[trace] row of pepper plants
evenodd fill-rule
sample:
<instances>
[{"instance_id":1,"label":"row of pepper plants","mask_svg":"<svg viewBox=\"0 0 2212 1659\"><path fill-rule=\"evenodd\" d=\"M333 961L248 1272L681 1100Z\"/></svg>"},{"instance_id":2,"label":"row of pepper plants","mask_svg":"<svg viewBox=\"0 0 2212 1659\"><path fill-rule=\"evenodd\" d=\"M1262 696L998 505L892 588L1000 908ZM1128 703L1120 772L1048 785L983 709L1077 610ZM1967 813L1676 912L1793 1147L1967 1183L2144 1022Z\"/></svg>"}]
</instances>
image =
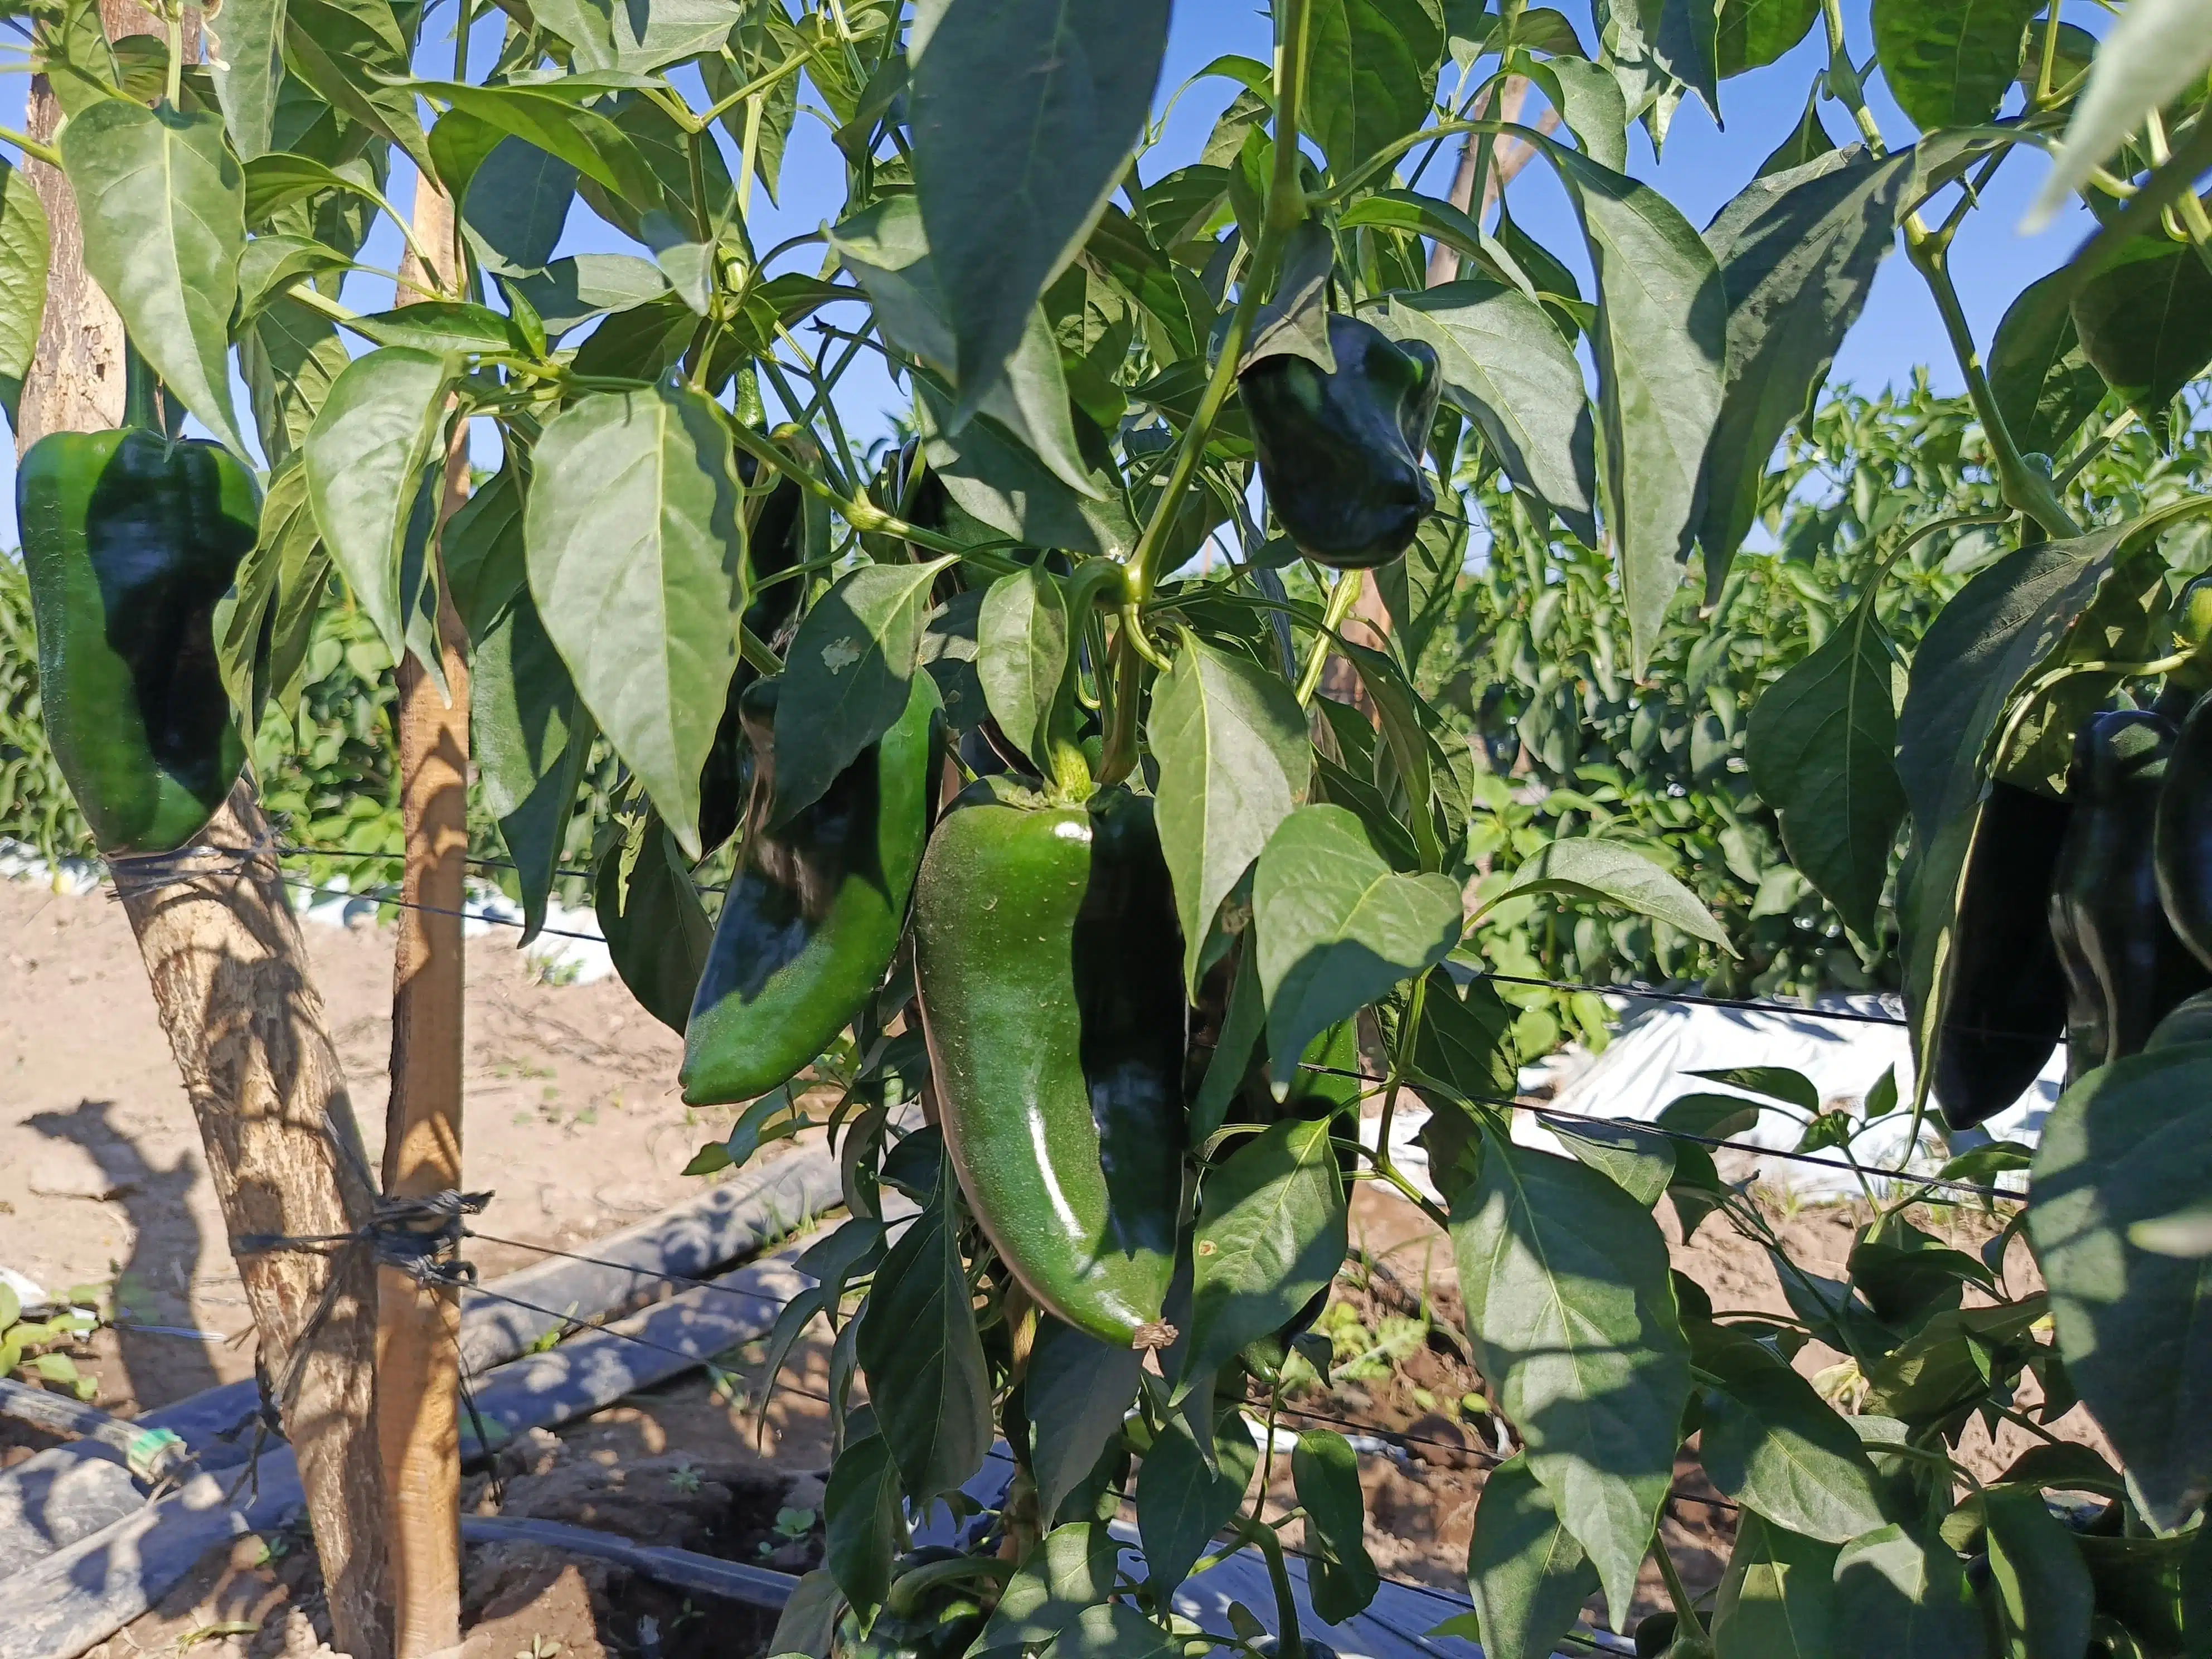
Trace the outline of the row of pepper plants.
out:
<instances>
[{"instance_id":1,"label":"row of pepper plants","mask_svg":"<svg viewBox=\"0 0 2212 1659\"><path fill-rule=\"evenodd\" d=\"M1577 16L1510 0L1275 0L1271 58L1222 57L1177 95L1228 96L1197 156L1158 143L1167 0L987 6L981 0L501 0L498 51L475 52L477 11L371 0L228 0L191 63L183 25L109 44L84 0L13 6L69 116L55 143L0 134L73 186L85 258L162 396L205 426L48 439L23 460L18 495L55 753L106 851L157 850L197 834L267 704L291 697L331 572L395 656L431 646L441 594L471 635L477 767L535 919L595 742L625 770L597 895L616 960L643 1004L685 1031L688 1098L750 1105L706 1164L736 1163L810 1121L793 1079L849 1031L829 1121L851 1218L818 1243L775 1349L827 1317L838 1427L823 1575L801 1588L777 1645L794 1650L1302 1653L1282 1525L1253 1493L1274 1389L1345 1256L1351 1182L1395 1187L1451 1237L1474 1355L1516 1440L1479 1500L1462 1633L1516 1657L1571 1644L1586 1601L1648 1653L2181 1655L2212 1640L2203 1251L2212 1048L2159 1018L2202 982L2203 605L2176 602L2165 539L2205 501L2082 501L2065 486L2136 426L2166 436L2173 397L2212 357L2203 0L2130 0L2103 38L2025 0L1875 0L1869 57L1832 0L1641 0ZM1671 1268L1654 1206L1774 1238L1694 1139L1593 1121L1542 1152L1513 1139L1511 1013L1482 974L1486 919L1509 902L1634 915L1732 951L1695 895L1622 836L1556 839L1467 896L1484 773L1391 641L1342 635L1364 582L1407 618L1456 580L1474 471L1498 501L1606 554L1620 605L1607 672L1649 678L1692 551L1717 602L1784 433L1808 405L1883 257L1902 242L1956 345L1996 499L1969 514L1911 500L1881 526L1861 598L1749 711L1745 758L1797 870L1866 938L1909 819L1899 918L1919 1082L1966 1125L2068 1034L2072 1085L2045 1129L2025 1212L1978 1259L1915 1227L1894 1190L1836 1280L1776 1252L1789 1317L1721 1310ZM1631 140L1813 34L1830 46L1802 124L1703 231L1628 169ZM2100 228L1978 343L1947 268L1991 175L2026 149ZM1312 1613L1340 1623L1377 1594L1352 1445L1316 1429L1288 1452ZM465 278L441 298L362 313L359 254L398 156L459 204ZM1526 144L1572 204L1593 287L1519 228L1453 206L1438 164L1463 139L1480 177ZM1690 1597L1656 1532L1690 1434L1741 1520L1717 1597ZM822 229L759 248L746 222L800 120L823 120L845 163L847 200ZM3 374L23 373L47 248L21 169L0 180ZM1999 546L1901 658L1887 585L1921 547L1975 534ZM919 439L872 465L843 427L839 381L867 353L910 391ZM1017 1470L968 1553L909 1554L915 1519L966 1493L998 1438ZM1265 1558L1274 1604L1195 1620L1172 1601L1190 1573L1245 1548ZM442 526L435 485L455 420L495 422L504 465ZM2023 1423L2042 1443L1992 1481L1954 1455L1974 1420ZM1816 1340L1860 1368L1865 1410L1839 1415L1790 1363ZM1688 1102L1661 1129L1723 1135L1788 1074ZM576 198L641 251L554 258ZM1437 1200L1395 1165L1390 1121L1417 1098ZM1560 114L1556 133L1488 112L1516 76ZM2078 1399L2125 1465L2047 1437ZM1864 100L1876 73L1920 136L1888 143ZM1347 659L1374 714L1315 695L1331 655ZM2024 1227L2047 1289L2014 1286L2002 1250ZM228 387L236 364L268 466L256 477ZM1654 1555L1674 1605L1637 1623L1638 1577ZM735 873L715 916L696 877L717 848ZM1458 255L1456 279L1425 285L1429 246Z\"/></svg>"}]
</instances>

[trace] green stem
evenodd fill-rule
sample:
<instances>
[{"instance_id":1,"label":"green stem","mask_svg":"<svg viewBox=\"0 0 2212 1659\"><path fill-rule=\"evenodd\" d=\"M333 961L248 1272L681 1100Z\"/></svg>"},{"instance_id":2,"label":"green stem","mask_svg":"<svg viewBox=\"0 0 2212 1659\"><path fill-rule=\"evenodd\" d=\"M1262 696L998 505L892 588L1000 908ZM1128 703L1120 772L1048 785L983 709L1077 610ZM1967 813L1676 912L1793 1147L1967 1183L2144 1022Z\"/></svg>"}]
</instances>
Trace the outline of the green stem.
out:
<instances>
[{"instance_id":1,"label":"green stem","mask_svg":"<svg viewBox=\"0 0 2212 1659\"><path fill-rule=\"evenodd\" d=\"M686 108L684 118L701 129L714 122L746 100L772 88L775 83L805 65L818 51L818 44L789 58L777 67L742 85L715 102L705 112L693 116ZM750 143L757 125L757 114L748 114L748 140Z\"/></svg>"},{"instance_id":2,"label":"green stem","mask_svg":"<svg viewBox=\"0 0 2212 1659\"><path fill-rule=\"evenodd\" d=\"M1310 706L1324 672L1328 654L1363 586L1364 573L1356 568L1341 573L1330 590L1322 620L1296 690L1297 699L1302 708Z\"/></svg>"},{"instance_id":3,"label":"green stem","mask_svg":"<svg viewBox=\"0 0 2212 1659\"><path fill-rule=\"evenodd\" d=\"M2082 533L2064 505L2050 476L2027 465L1996 406L1972 332L1948 270L1948 234L1928 231L1915 215L1908 217L1905 231L1908 254L1929 285L1966 384L1969 396L1990 445L2003 500L2039 526L2046 538L2073 538Z\"/></svg>"},{"instance_id":4,"label":"green stem","mask_svg":"<svg viewBox=\"0 0 2212 1659\"><path fill-rule=\"evenodd\" d=\"M61 167L62 161L58 150L25 134L4 126L0 126L0 142L13 144L26 155L58 168Z\"/></svg>"},{"instance_id":5,"label":"green stem","mask_svg":"<svg viewBox=\"0 0 2212 1659\"><path fill-rule=\"evenodd\" d=\"M1280 1540L1271 1528L1249 1518L1238 1517L1238 1529L1247 1540L1258 1547L1265 1558L1276 1600L1279 1622L1277 1659L1304 1659L1304 1648L1293 1591ZM1290 0L1290 4L1301 5L1301 0Z\"/></svg>"},{"instance_id":6,"label":"green stem","mask_svg":"<svg viewBox=\"0 0 2212 1659\"><path fill-rule=\"evenodd\" d=\"M1664 1541L1663 1532L1655 1535L1653 1553L1676 1613L1679 1625L1693 1639L1702 1639L1705 1634L1705 1627L1695 1609L1692 1598L1682 1581Z\"/></svg>"},{"instance_id":7,"label":"green stem","mask_svg":"<svg viewBox=\"0 0 2212 1659\"><path fill-rule=\"evenodd\" d=\"M1877 122L1865 102L1854 65L1850 88L1851 96L1846 98L1834 87L1834 76L1830 77L1830 94L1844 101L1873 152L1879 155L1886 150L1886 143ZM1832 64L1838 57L1850 64L1839 0L1821 0Z\"/></svg>"}]
</instances>

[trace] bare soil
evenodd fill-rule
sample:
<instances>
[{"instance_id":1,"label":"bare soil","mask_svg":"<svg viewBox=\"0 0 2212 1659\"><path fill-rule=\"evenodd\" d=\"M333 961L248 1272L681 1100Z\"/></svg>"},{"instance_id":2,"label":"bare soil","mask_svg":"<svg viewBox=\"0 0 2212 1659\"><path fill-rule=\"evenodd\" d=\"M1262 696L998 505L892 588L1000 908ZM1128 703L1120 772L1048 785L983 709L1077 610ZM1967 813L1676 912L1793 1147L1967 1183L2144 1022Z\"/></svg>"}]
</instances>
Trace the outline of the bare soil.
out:
<instances>
[{"instance_id":1,"label":"bare soil","mask_svg":"<svg viewBox=\"0 0 2212 1659\"><path fill-rule=\"evenodd\" d=\"M82 1284L112 1285L125 1322L79 1351L106 1407L127 1414L252 1372L251 1327L197 1139L125 918L113 903L0 882L0 1262L58 1291ZM673 1085L681 1041L642 1012L617 981L566 988L540 984L498 936L471 942L466 1105L468 1179L498 1194L480 1226L533 1244L573 1249L695 1193L681 1167L727 1120L684 1109ZM818 1563L820 1481L829 1461L826 1343L819 1331L797 1348L762 1422L758 1352L725 1358L744 1382L734 1395L696 1372L553 1434L537 1432L503 1451L496 1472L471 1477L465 1498L473 1509L568 1521L794 1571ZM1462 1319L1448 1242L1395 1194L1363 1184L1352 1208L1356 1260L1336 1287L1361 1329L1398 1333L1379 1371L1297 1395L1279 1421L1285 1438L1320 1421L1376 1437L1361 1459L1376 1564L1393 1577L1460 1592L1474 1506L1499 1443L1480 1378L1449 1334ZM693 1659L764 1651L769 1621L719 1603L696 1607L620 1571L527 1548L471 1547L465 1593L469 1659ZM305 1537L283 1534L216 1551L167 1601L94 1653L103 1659L190 1651L203 1659L301 1659L329 1650L319 1579ZM309 927L307 945L372 1153L380 1146L390 1037L391 934ZM1765 1253L1712 1219L1686 1245L1661 1205L1677 1264L1725 1312L1787 1310ZM1663 1534L1692 1590L1716 1584L1734 1534L1734 1513L1685 1452ZM1806 1267L1839 1276L1863 1206L1771 1204L1767 1212ZM2008 1425L1992 1441L1976 1427L1962 1449L1979 1475L1995 1474L2030 1442ZM1978 1248L1996 1224L1969 1210L1916 1218L1965 1248ZM479 1243L470 1253L488 1276L525 1264L533 1253ZM48 1442L0 1423L0 1465ZM1286 1456L1278 1450L1270 1467L1270 1498L1291 1504ZM2006 1263L2014 1294L2035 1284L2024 1245ZM2067 1438L2101 1441L2079 1409L2057 1426ZM1842 1358L1814 1344L1797 1360L1811 1376ZM1648 1569L1644 1611L1663 1604L1655 1570Z\"/></svg>"}]
</instances>

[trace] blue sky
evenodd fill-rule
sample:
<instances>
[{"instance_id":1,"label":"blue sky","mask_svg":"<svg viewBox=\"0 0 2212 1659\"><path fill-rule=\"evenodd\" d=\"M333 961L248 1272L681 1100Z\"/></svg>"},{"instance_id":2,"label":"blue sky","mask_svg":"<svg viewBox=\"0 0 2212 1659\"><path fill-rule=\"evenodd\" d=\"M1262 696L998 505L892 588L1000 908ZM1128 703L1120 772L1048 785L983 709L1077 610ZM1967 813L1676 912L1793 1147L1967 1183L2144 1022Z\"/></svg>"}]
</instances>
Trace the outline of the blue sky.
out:
<instances>
[{"instance_id":1,"label":"blue sky","mask_svg":"<svg viewBox=\"0 0 2212 1659\"><path fill-rule=\"evenodd\" d=\"M1808 89L1827 55L1819 32L1777 64L1723 83L1723 130L1694 99L1678 112L1662 156L1655 157L1640 130L1632 136L1631 171L1656 185L1700 227L1735 193L1800 118ZM2021 237L2016 226L2048 162L2023 148L2003 167L1953 252L1954 271L1968 314L1984 348L2009 300L2034 278L2060 264L2091 225L2079 208L2035 237ZM1915 365L1929 365L1938 391L1959 391L1960 379L1925 287L1901 256L1886 261L1862 319L1845 343L1834 374L1865 389L1906 382ZM836 214L843 197L843 167L824 122L802 113L785 162L778 205L755 191L751 226L756 246L766 248ZM1224 52L1268 58L1268 20L1246 0L1182 0L1176 6L1159 100L1163 106L1188 77ZM1510 197L1516 221L1588 277L1577 227L1562 192L1540 163L1522 173ZM1237 88L1215 77L1200 83L1176 103L1150 177L1195 156L1215 118ZM856 440L883 431L900 395L866 354L842 387L838 403ZM637 251L578 201L559 252ZM347 302L365 312L392 304L389 282L358 276L348 283ZM1876 78L1869 92L1887 139L1906 143L1913 133ZM1844 0L1847 33L1856 60L1871 51L1867 0ZM0 545L13 541L12 445L0 455ZM363 251L362 262L391 270L399 258L398 234L382 223ZM20 127L26 82L15 75L0 79L0 124ZM1831 103L1822 109L1830 131L1839 143L1855 135L1847 115ZM1431 167L1423 186L1441 193L1449 177L1448 155ZM389 194L404 204L413 185L403 163ZM495 49L481 29L477 62ZM449 47L431 46L442 67Z\"/></svg>"}]
</instances>

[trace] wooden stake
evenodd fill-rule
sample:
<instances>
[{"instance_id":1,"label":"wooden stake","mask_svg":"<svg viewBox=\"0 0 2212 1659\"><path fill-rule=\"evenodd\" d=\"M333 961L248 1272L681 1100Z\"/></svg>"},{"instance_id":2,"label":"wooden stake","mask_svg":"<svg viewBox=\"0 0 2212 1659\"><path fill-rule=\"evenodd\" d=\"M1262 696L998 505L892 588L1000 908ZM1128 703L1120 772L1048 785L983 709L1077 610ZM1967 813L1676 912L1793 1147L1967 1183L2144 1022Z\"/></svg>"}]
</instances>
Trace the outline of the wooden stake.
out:
<instances>
[{"instance_id":1,"label":"wooden stake","mask_svg":"<svg viewBox=\"0 0 2212 1659\"><path fill-rule=\"evenodd\" d=\"M230 1234L343 1235L368 1224L374 1196L345 1081L276 860L265 854L234 870L212 859L204 872L153 889L125 878L121 895L203 1142L209 1173ZM374 1450L374 1276L363 1251L341 1253L270 1252L238 1259L264 1374L280 1381L296 1368L296 1389L278 1406L299 1465L337 1647L357 1659L392 1659L382 1483ZM125 332L119 314L86 271L74 194L60 171L33 160L26 165L52 231L46 307L15 434L19 455L48 432L106 430L125 418ZM241 780L200 839L210 848L256 848L267 832L250 780ZM165 32L160 21L130 0L100 0L100 21L109 40ZM34 138L51 142L61 122L60 103L43 75L32 81L25 124ZM199 56L198 16L185 13L185 54ZM306 1328L328 1292L328 1309L311 1339Z\"/></svg>"},{"instance_id":2,"label":"wooden stake","mask_svg":"<svg viewBox=\"0 0 2212 1659\"><path fill-rule=\"evenodd\" d=\"M398 726L405 861L395 968L391 1088L383 1174L387 1196L421 1198L460 1187L464 956L461 911L465 893L470 691L466 636L439 572L438 633L446 690L412 653L398 666ZM391 1501L387 1513L398 1659L421 1659L459 1644L460 1543L459 1524L459 1293L388 1266L380 1267L377 1418L380 1459ZM448 290L459 267L451 203L428 177L418 182L413 221L418 241L447 263L442 271L404 264L402 301ZM457 426L449 442L439 520L441 527L467 495L466 428Z\"/></svg>"}]
</instances>

